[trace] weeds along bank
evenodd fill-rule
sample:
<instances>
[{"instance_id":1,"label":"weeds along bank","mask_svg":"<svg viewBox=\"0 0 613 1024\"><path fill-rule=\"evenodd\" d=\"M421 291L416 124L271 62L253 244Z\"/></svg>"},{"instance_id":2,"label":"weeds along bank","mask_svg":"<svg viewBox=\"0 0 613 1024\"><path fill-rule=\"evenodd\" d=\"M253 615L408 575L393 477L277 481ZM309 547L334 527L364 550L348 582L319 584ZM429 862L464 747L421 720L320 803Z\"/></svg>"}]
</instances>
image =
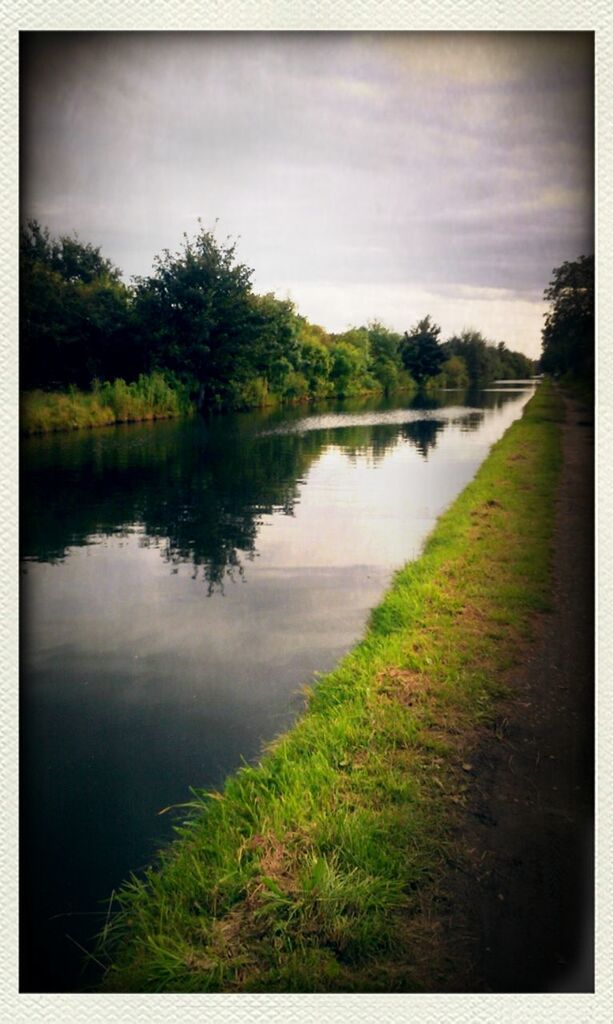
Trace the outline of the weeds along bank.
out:
<instances>
[{"instance_id":1,"label":"weeds along bank","mask_svg":"<svg viewBox=\"0 0 613 1024\"><path fill-rule=\"evenodd\" d=\"M109 425L115 423L132 422L189 415L195 410L185 390L171 383L160 372L141 376L134 383L127 383L120 378L112 382L95 383L90 391L82 391L71 387L65 392L49 392L34 390L23 394L21 410L21 429L26 435Z\"/></svg>"},{"instance_id":2,"label":"weeds along bank","mask_svg":"<svg viewBox=\"0 0 613 1024\"><path fill-rule=\"evenodd\" d=\"M188 388L168 379L162 372L140 376L134 383L126 383L122 378L109 382L95 382L90 392L71 387L66 391L45 391L38 389L22 393L20 423L22 434L29 435L96 427L115 424L194 415L198 406L191 396ZM246 386L230 408L250 409L308 402L321 398L347 397L333 393L301 394L282 396L269 391L263 382L256 380ZM351 397L383 394L383 389L372 386L351 391ZM409 381L400 389L404 393L415 393L415 384Z\"/></svg>"},{"instance_id":3,"label":"weeds along bank","mask_svg":"<svg viewBox=\"0 0 613 1024\"><path fill-rule=\"evenodd\" d=\"M110 991L416 991L435 987L440 965L428 939L427 917L450 846L452 813L471 787L470 752L482 727L492 720L506 671L513 665L537 613L548 610L550 598L550 547L555 489L559 473L561 401L549 385L542 385L517 421L494 447L472 483L440 519L420 558L399 570L383 602L372 612L364 640L309 692L306 711L292 729L272 743L256 766L246 766L228 779L222 793L195 790L176 840L143 877L130 879L113 901L96 956L108 966L102 987Z\"/></svg>"}]
</instances>

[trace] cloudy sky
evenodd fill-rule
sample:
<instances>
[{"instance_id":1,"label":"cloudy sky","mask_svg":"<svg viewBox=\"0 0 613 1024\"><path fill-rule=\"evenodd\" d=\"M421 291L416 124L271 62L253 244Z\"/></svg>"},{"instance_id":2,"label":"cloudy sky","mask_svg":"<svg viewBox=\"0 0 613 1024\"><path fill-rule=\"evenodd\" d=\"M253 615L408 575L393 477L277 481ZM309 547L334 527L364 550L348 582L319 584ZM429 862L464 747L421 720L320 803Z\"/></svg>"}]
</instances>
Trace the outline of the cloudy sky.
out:
<instances>
[{"instance_id":1,"label":"cloudy sky","mask_svg":"<svg viewBox=\"0 0 613 1024\"><path fill-rule=\"evenodd\" d=\"M120 266L125 278L150 272L154 254L179 247L183 232L195 233L198 216L222 238L239 236L238 257L254 270L254 289L291 297L305 316L333 331L376 318L401 331L429 312L441 324L444 336L470 326L531 355L539 354L544 290L554 266L593 250L593 35L554 33L378 33L41 33L22 36L22 214L48 225L53 234L77 232Z\"/></svg>"}]
</instances>

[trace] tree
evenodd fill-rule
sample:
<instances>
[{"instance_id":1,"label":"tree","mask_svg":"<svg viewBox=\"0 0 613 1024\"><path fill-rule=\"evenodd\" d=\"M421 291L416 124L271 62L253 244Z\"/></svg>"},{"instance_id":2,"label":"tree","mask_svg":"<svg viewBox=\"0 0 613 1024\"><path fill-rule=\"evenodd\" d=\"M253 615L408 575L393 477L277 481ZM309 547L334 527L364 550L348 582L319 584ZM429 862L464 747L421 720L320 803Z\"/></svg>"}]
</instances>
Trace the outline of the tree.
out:
<instances>
[{"instance_id":1,"label":"tree","mask_svg":"<svg viewBox=\"0 0 613 1024\"><path fill-rule=\"evenodd\" d=\"M584 256L573 262L566 262L553 270L553 277L543 296L551 305L545 316L545 324L542 334L542 347L541 370L555 374L569 373L582 377L594 378L594 255Z\"/></svg>"},{"instance_id":2,"label":"tree","mask_svg":"<svg viewBox=\"0 0 613 1024\"><path fill-rule=\"evenodd\" d=\"M166 250L154 259L154 273L146 278L137 278L133 315L148 370L169 368L188 384L202 405L222 405L229 402L237 388L254 375L254 358L261 356L254 345L263 320L262 310L254 300L251 288L252 269L235 261L236 243L219 243L212 232L201 228L192 240L185 234L182 246L176 254Z\"/></svg>"},{"instance_id":3,"label":"tree","mask_svg":"<svg viewBox=\"0 0 613 1024\"><path fill-rule=\"evenodd\" d=\"M468 329L448 339L443 347L449 359L456 357L463 361L469 380L473 383L482 383L499 378L520 378L529 377L534 371L534 363L522 353L510 351L504 342L496 344L487 341L479 331Z\"/></svg>"},{"instance_id":4,"label":"tree","mask_svg":"<svg viewBox=\"0 0 613 1024\"><path fill-rule=\"evenodd\" d=\"M335 340L330 347L330 377L333 387L333 393L342 396L350 395L360 390L367 365L367 353L344 340Z\"/></svg>"},{"instance_id":5,"label":"tree","mask_svg":"<svg viewBox=\"0 0 613 1024\"><path fill-rule=\"evenodd\" d=\"M452 337L444 345L448 356L458 356L464 360L470 380L474 382L493 380L498 374L499 366L499 358L496 348L488 343L481 333L470 328Z\"/></svg>"},{"instance_id":6,"label":"tree","mask_svg":"<svg viewBox=\"0 0 613 1024\"><path fill-rule=\"evenodd\" d=\"M306 337L300 340L300 369L307 382L310 395L315 396L323 396L328 391L331 360L328 348L321 342L314 338Z\"/></svg>"},{"instance_id":7,"label":"tree","mask_svg":"<svg viewBox=\"0 0 613 1024\"><path fill-rule=\"evenodd\" d=\"M500 365L499 376L503 378L516 379L529 378L535 373L535 366L534 361L522 353L511 351L498 345L498 350L500 361Z\"/></svg>"},{"instance_id":8,"label":"tree","mask_svg":"<svg viewBox=\"0 0 613 1024\"><path fill-rule=\"evenodd\" d=\"M62 236L57 239L51 238L48 230L32 219L22 228L20 239L20 321L22 364L22 387L43 387L74 384L87 387L94 377L109 377L119 372L128 360L127 342L128 291L121 281L119 269L101 255L99 248L80 242L77 236Z\"/></svg>"},{"instance_id":9,"label":"tree","mask_svg":"<svg viewBox=\"0 0 613 1024\"><path fill-rule=\"evenodd\" d=\"M402 368L402 362L400 356L400 347L402 339L400 335L390 330L378 321L372 321L367 327L370 345L370 371L373 376L380 384L386 394L392 392L398 386L399 374Z\"/></svg>"},{"instance_id":10,"label":"tree","mask_svg":"<svg viewBox=\"0 0 613 1024\"><path fill-rule=\"evenodd\" d=\"M248 376L255 375L265 379L270 390L275 394L283 397L286 393L286 388L295 389L296 385L295 375L300 365L300 348L297 335L296 314L293 303L288 299L280 300L272 293L261 295L251 293L249 299L252 312L249 332L251 339L249 351L244 353L244 368Z\"/></svg>"},{"instance_id":11,"label":"tree","mask_svg":"<svg viewBox=\"0 0 613 1024\"><path fill-rule=\"evenodd\" d=\"M445 359L445 354L438 340L442 329L432 322L428 314L424 319L418 322L407 335L406 331L400 348L403 365L420 386L426 379L437 375Z\"/></svg>"},{"instance_id":12,"label":"tree","mask_svg":"<svg viewBox=\"0 0 613 1024\"><path fill-rule=\"evenodd\" d=\"M102 256L100 248L80 241L76 232L73 236L63 235L56 239L51 238L48 228L43 228L35 219L27 221L21 232L20 256L23 269L35 263L44 264L52 271L58 274L63 281L73 283L77 282L90 283L101 277L114 282L119 282L122 272L108 259Z\"/></svg>"},{"instance_id":13,"label":"tree","mask_svg":"<svg viewBox=\"0 0 613 1024\"><path fill-rule=\"evenodd\" d=\"M444 375L445 383L447 387L459 388L467 386L469 382L469 377L465 360L460 356L456 355L452 355L442 364L441 371Z\"/></svg>"}]
</instances>

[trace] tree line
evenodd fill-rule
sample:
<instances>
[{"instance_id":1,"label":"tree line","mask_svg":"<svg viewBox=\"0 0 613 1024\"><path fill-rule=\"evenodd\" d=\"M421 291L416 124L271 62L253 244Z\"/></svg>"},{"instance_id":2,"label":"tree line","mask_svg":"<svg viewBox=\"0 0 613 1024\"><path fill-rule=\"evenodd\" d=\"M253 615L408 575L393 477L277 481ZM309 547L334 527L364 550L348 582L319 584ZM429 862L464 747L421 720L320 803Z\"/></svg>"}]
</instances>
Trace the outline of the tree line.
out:
<instances>
[{"instance_id":1,"label":"tree line","mask_svg":"<svg viewBox=\"0 0 613 1024\"><path fill-rule=\"evenodd\" d=\"M155 257L151 274L123 283L120 270L95 247L72 236L53 237L35 221L27 221L21 232L20 254L21 348L21 379L23 389L61 390L73 387L88 389L93 383L120 379L129 383L160 372L201 408L242 408L294 400L394 391L399 388L437 386L459 387L500 377L513 378L530 376L535 366L526 356L489 342L477 331L467 330L442 342L440 328L427 316L402 335L377 321L334 334L300 316L292 301L253 291L252 270L237 260L235 242L221 241L201 226L193 238L185 235L177 253L166 250Z\"/></svg>"}]
</instances>

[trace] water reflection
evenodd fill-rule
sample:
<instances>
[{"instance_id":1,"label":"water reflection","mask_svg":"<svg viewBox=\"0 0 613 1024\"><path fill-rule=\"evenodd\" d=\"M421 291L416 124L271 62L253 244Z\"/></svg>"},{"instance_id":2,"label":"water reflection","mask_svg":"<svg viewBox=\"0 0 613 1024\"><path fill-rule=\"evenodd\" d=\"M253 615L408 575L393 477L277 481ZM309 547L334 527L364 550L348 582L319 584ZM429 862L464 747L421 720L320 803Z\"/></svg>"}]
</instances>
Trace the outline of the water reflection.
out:
<instances>
[{"instance_id":1,"label":"water reflection","mask_svg":"<svg viewBox=\"0 0 613 1024\"><path fill-rule=\"evenodd\" d=\"M443 431L457 424L464 430L476 430L483 419L484 409L501 407L512 396L497 392L473 394L450 392L418 398L403 405L363 399L330 406L299 408L176 423L147 424L31 439L23 445L22 502L22 554L25 560L56 562L66 558L69 549L138 530L142 545L155 545L171 567L189 562L205 578L211 589L244 572L244 563L254 557L262 516L278 513L293 515L300 488L311 466L330 445L336 446L350 459L366 456L375 466L400 443L407 442L426 460ZM459 405L462 398L473 407L467 410Z\"/></svg>"},{"instance_id":2,"label":"water reflection","mask_svg":"<svg viewBox=\"0 0 613 1024\"><path fill-rule=\"evenodd\" d=\"M424 419L416 422L405 425L402 429L402 433L405 438L415 445L419 453L427 460L429 450L435 448L437 435L446 426L445 421L434 419L428 420ZM470 420L471 425L469 429L476 429L476 421Z\"/></svg>"}]
</instances>

